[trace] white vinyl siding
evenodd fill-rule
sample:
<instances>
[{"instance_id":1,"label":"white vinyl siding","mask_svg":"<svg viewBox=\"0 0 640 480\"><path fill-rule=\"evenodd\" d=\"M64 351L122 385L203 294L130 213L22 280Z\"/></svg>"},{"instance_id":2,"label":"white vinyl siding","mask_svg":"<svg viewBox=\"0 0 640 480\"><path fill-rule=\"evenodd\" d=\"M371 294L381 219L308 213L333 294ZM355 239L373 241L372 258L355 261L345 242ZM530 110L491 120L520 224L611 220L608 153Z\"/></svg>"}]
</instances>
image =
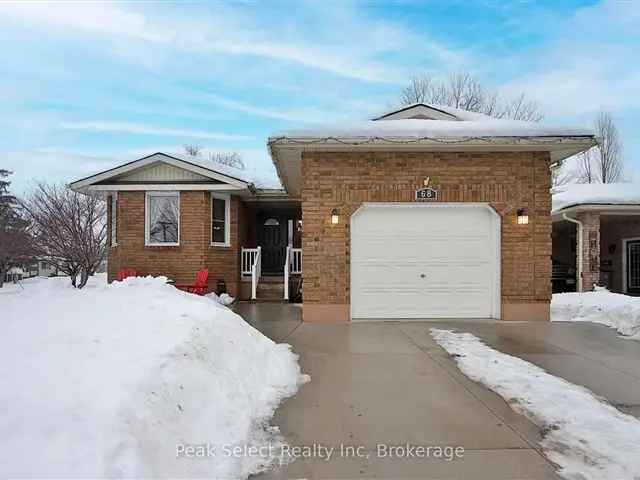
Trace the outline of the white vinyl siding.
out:
<instances>
[{"instance_id":1,"label":"white vinyl siding","mask_svg":"<svg viewBox=\"0 0 640 480\"><path fill-rule=\"evenodd\" d=\"M163 162L156 162L156 163L140 168L117 177L115 180L129 182L165 182L204 181L211 180L204 176Z\"/></svg>"}]
</instances>

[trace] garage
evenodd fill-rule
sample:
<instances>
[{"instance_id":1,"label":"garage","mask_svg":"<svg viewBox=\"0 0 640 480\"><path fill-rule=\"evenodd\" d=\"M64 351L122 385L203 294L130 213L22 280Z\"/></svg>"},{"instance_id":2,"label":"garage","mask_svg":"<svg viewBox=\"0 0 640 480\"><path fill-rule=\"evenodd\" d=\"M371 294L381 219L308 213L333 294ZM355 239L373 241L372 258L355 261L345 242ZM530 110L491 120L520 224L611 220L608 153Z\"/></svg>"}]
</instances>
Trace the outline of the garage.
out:
<instances>
[{"instance_id":1,"label":"garage","mask_svg":"<svg viewBox=\"0 0 640 480\"><path fill-rule=\"evenodd\" d=\"M365 203L351 216L351 319L366 320L449 318L500 318L500 216L486 203Z\"/></svg>"}]
</instances>

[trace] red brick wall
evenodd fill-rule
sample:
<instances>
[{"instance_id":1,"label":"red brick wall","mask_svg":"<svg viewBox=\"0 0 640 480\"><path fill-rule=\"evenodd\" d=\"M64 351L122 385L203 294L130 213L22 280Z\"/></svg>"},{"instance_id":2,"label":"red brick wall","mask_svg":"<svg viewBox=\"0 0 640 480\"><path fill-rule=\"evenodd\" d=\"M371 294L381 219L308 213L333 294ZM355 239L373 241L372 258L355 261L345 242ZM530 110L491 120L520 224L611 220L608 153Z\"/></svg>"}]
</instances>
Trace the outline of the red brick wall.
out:
<instances>
[{"instance_id":1,"label":"red brick wall","mask_svg":"<svg viewBox=\"0 0 640 480\"><path fill-rule=\"evenodd\" d=\"M121 268L134 268L142 275L166 275L181 283L193 283L197 271L204 267L209 268L209 290L215 290L217 279L224 279L230 294L235 296L238 290L240 277L239 264L239 253L240 247L238 239L239 223L239 199L231 196L230 247L211 246L211 205L209 191L183 191L180 195L180 246L145 246L145 193L136 191L126 192L121 191L118 195L117 235L118 243L117 247L108 247L108 280L113 281ZM109 210L109 226L111 221Z\"/></svg>"},{"instance_id":2,"label":"red brick wall","mask_svg":"<svg viewBox=\"0 0 640 480\"><path fill-rule=\"evenodd\" d=\"M540 303L547 312L551 294L551 208L549 158L546 152L474 153L424 153L370 152L364 153L304 152L302 166L303 253L304 265L304 304L333 305L349 304L350 232L350 215L364 202L413 202L416 189L422 187L424 178L430 176L432 186L439 190L439 202L489 202L502 217L502 281L501 290L503 305ZM517 208L528 208L529 225L516 225ZM332 208L338 208L342 219L337 226L329 223Z\"/></svg>"},{"instance_id":3,"label":"red brick wall","mask_svg":"<svg viewBox=\"0 0 640 480\"><path fill-rule=\"evenodd\" d=\"M582 260L582 291L592 291L594 286L600 284L600 218L599 213L587 212L581 212L576 215L577 220L581 221L583 225Z\"/></svg>"}]
</instances>

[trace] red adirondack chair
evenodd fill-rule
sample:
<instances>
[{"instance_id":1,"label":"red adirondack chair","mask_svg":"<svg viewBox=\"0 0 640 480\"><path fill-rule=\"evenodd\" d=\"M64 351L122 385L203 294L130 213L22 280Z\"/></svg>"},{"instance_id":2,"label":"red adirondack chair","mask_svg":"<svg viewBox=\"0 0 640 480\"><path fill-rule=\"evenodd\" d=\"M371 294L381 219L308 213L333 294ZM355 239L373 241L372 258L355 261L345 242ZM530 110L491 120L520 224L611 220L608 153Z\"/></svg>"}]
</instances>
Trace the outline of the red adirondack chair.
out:
<instances>
[{"instance_id":1,"label":"red adirondack chair","mask_svg":"<svg viewBox=\"0 0 640 480\"><path fill-rule=\"evenodd\" d=\"M117 274L117 281L121 281L128 277L135 277L138 275L136 270L132 268L126 268L119 270Z\"/></svg>"},{"instance_id":2,"label":"red adirondack chair","mask_svg":"<svg viewBox=\"0 0 640 480\"><path fill-rule=\"evenodd\" d=\"M183 291L199 295L204 295L206 292L208 280L209 273L208 269L203 269L198 271L196 275L196 279L194 284L175 284L175 287Z\"/></svg>"}]
</instances>

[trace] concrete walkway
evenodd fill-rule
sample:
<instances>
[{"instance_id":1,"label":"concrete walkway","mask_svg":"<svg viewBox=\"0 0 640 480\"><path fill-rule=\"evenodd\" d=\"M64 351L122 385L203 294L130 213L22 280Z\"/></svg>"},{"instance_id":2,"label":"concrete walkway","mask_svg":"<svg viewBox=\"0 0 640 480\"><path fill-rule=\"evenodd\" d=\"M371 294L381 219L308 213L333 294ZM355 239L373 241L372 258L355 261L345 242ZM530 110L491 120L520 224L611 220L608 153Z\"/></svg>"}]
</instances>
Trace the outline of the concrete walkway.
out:
<instances>
[{"instance_id":1,"label":"concrete walkway","mask_svg":"<svg viewBox=\"0 0 640 480\"><path fill-rule=\"evenodd\" d=\"M494 348L530 361L572 382L584 385L632 414L640 414L640 343L622 339L605 327L587 324L507 323L479 321L397 322L339 324L301 324L299 307L286 304L240 304L235 308L245 319L276 341L289 343L299 355L303 371L311 375L312 381L279 408L274 419L289 443L295 446L323 445L337 447L332 459L300 459L288 466L255 478L421 478L530 479L557 478L553 467L538 451L539 431L533 424L513 411L501 398L462 375L449 357L429 336L430 326L474 333ZM464 457L453 460L414 458L382 458L377 453L377 445L406 445L464 447ZM342 445L362 446L364 455L345 457L338 453Z\"/></svg>"}]
</instances>

